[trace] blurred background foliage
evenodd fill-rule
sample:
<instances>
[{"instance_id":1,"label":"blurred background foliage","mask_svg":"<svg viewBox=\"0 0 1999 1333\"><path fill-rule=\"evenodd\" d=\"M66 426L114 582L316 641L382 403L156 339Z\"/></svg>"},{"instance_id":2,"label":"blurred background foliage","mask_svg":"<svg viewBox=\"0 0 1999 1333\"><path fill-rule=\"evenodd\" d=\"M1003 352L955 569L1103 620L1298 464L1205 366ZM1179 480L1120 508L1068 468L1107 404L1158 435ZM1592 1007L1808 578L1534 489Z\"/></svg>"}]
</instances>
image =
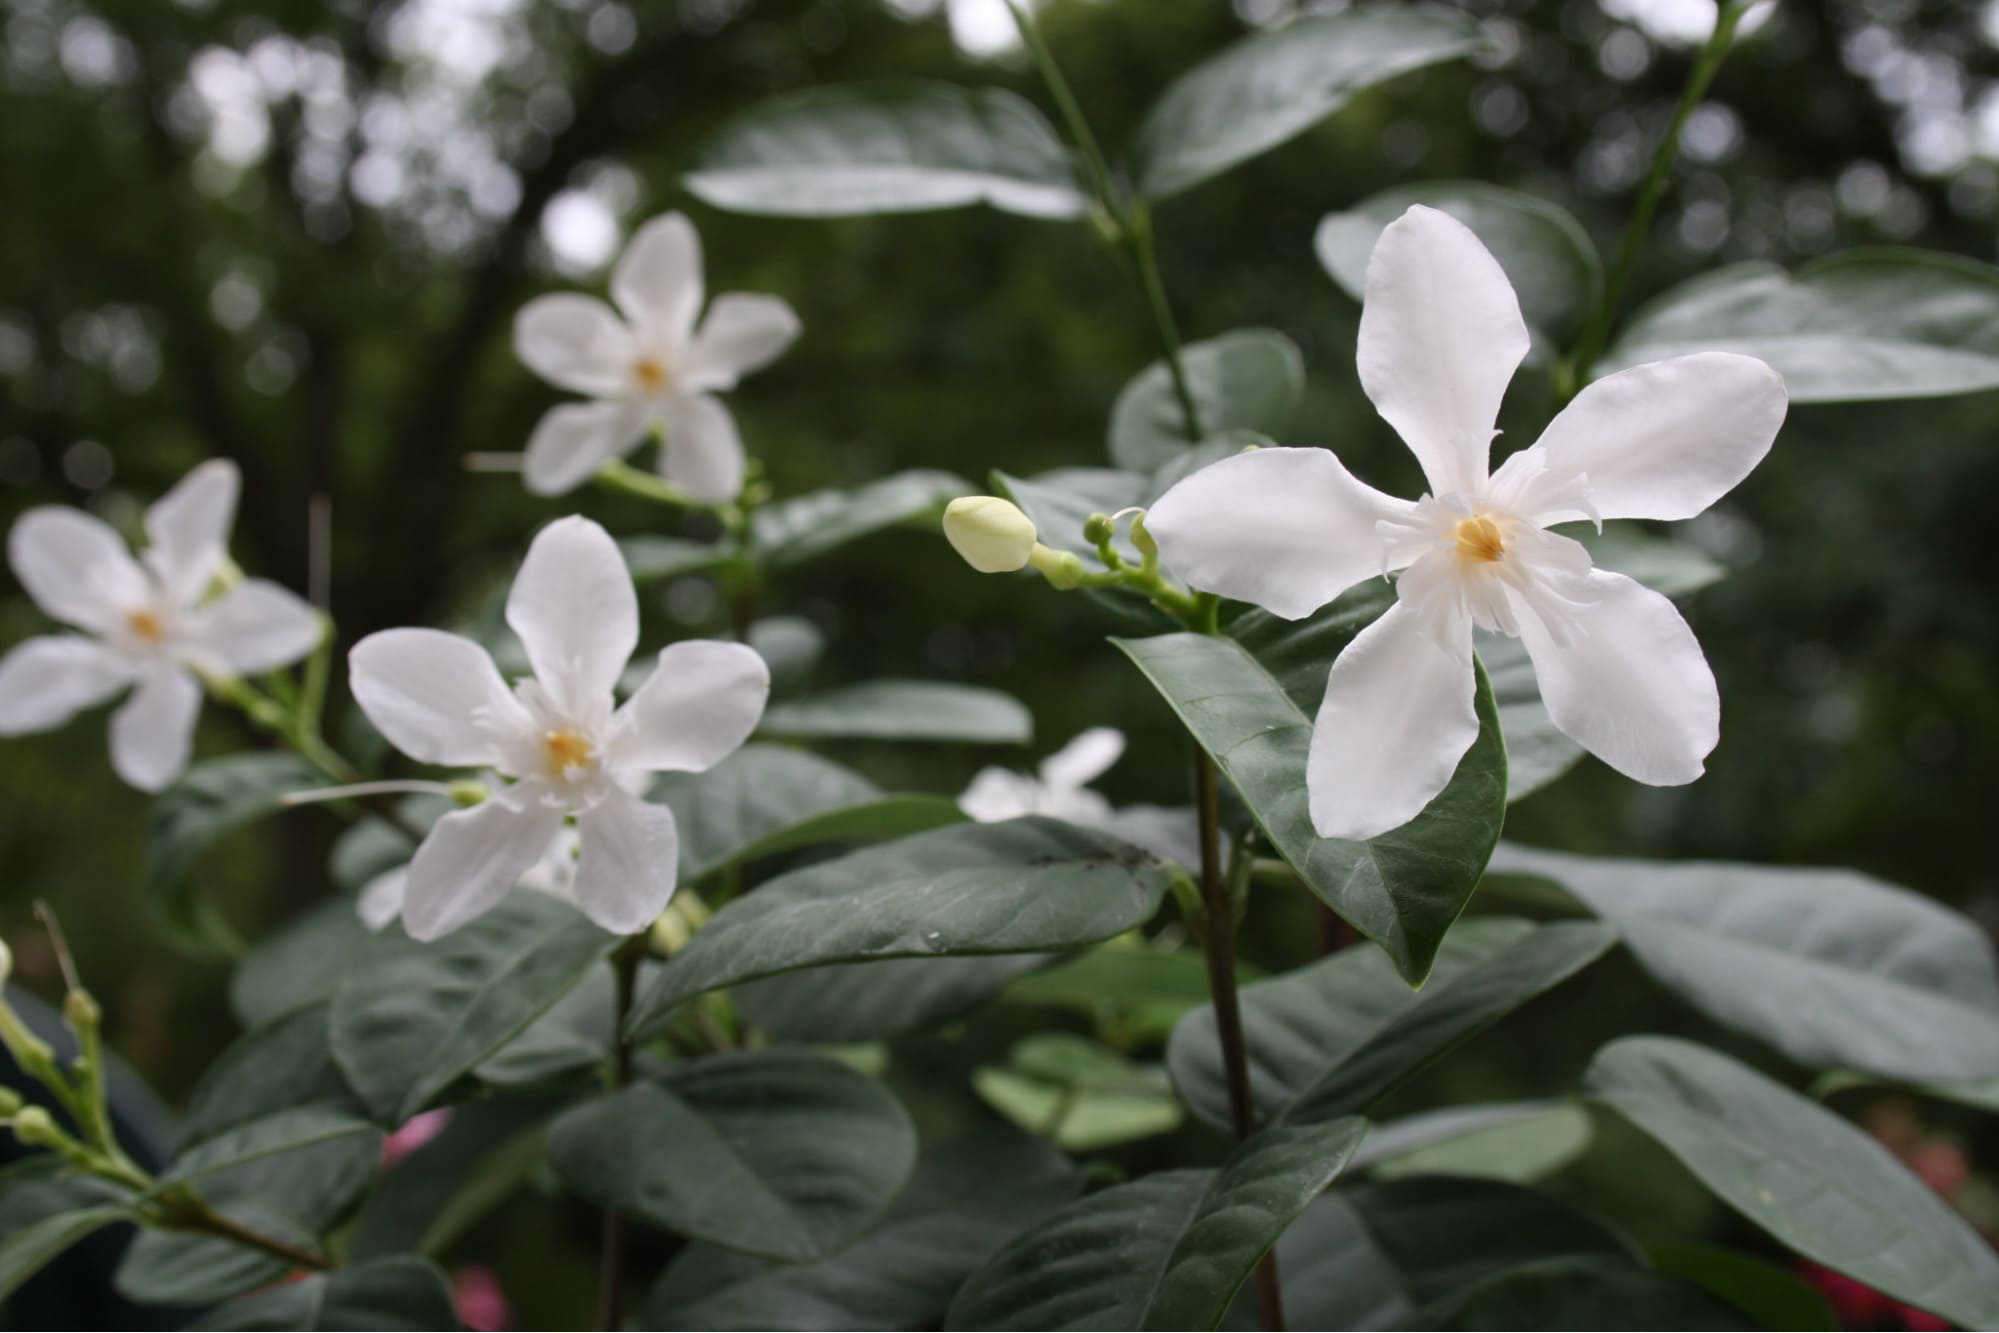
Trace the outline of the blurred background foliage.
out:
<instances>
[{"instance_id":1,"label":"blurred background foliage","mask_svg":"<svg viewBox=\"0 0 1999 1333\"><path fill-rule=\"evenodd\" d=\"M559 285L595 286L633 224L668 207L690 211L706 242L710 290L772 291L800 310L804 339L732 400L780 496L921 465L967 476L1099 463L1111 398L1154 352L1127 283L1085 229L976 211L831 223L739 219L701 207L676 182L692 151L722 119L776 92L889 75L1006 85L1043 104L999 0L94 0L0 0L0 520L40 502L80 503L120 523L203 456L234 457L247 482L234 553L247 568L307 587L309 496L332 499L329 598L345 643L382 626L463 619L503 583L538 524L583 507L620 533L687 531L675 515L603 491L539 502L508 476L466 472L465 453L516 450L553 394L514 361L507 327L522 301ZM1640 789L1591 761L1510 812L1512 836L1577 850L1856 866L1999 921L1999 873L1985 841L1999 784L1999 545L1991 537L1999 395L1795 411L1770 461L1687 534L1732 570L1688 608L1723 685L1725 738L1701 784ZM1305 350L1311 391L1291 443L1332 444L1369 481L1414 494L1413 463L1361 397L1352 364L1357 309L1317 267L1310 240L1320 217L1401 181L1476 177L1569 207L1608 251L1714 7L1705 0L1481 0L1498 53L1396 80L1295 142L1159 209L1163 272L1188 338L1255 323L1282 328ZM1798 261L1852 245L1911 244L1992 260L1999 203L1999 4L1945 0L1783 0L1746 36L1693 121L1636 297L1730 260ZM839 756L890 786L956 792L984 762L1021 766L1093 723L1123 727L1134 743L1102 787L1118 802L1186 800L1185 739L1101 637L1114 629L1087 600L968 571L932 532L884 534L785 578L769 607L810 616L830 637L822 684L894 674L982 682L1017 694L1038 719L1037 754L860 746ZM52 967L28 917L36 895L60 906L125 1056L172 1099L229 1037L222 962L178 958L159 941L139 892L147 801L112 778L98 718L0 750L0 921L32 986ZM1045 0L1041 20L1102 138L1121 143L1171 77L1251 27L1324 5L1269 0ZM1610 1032L1691 1024L1625 961L1529 1009L1406 1101L1528 1095L1565 1083ZM304 811L232 840L203 870L230 915L253 936L323 896L330 818ZM1574 1170L1641 1235L1685 1222L1700 1196L1670 1190L1671 1165L1618 1135ZM651 631L660 639L724 630L715 588L693 577L655 591ZM1301 904L1271 903L1251 916L1248 956L1270 970L1298 963L1312 934ZM1523 376L1507 409L1508 442L1530 441L1546 414L1546 385ZM38 632L40 617L10 581L0 599L0 644ZM261 743L210 709L202 753Z\"/></svg>"}]
</instances>

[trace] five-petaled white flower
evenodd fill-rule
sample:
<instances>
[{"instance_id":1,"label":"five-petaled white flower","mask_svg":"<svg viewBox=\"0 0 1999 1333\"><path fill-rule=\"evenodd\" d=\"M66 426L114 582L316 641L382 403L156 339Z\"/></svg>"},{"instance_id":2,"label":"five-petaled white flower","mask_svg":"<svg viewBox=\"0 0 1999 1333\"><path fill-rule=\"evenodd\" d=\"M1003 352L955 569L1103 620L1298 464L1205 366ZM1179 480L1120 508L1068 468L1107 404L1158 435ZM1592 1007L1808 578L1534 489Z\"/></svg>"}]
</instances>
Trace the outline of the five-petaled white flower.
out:
<instances>
[{"instance_id":1,"label":"five-petaled white flower","mask_svg":"<svg viewBox=\"0 0 1999 1333\"><path fill-rule=\"evenodd\" d=\"M563 826L543 852L516 881L516 887L535 890L574 904L580 836L573 827ZM357 915L370 931L380 931L403 913L408 891L409 865L405 863L374 876L361 888L356 901Z\"/></svg>"},{"instance_id":2,"label":"five-petaled white flower","mask_svg":"<svg viewBox=\"0 0 1999 1333\"><path fill-rule=\"evenodd\" d=\"M733 416L714 393L732 389L741 377L776 360L800 332L800 322L787 303L773 296L731 292L717 297L697 326L705 293L698 233L683 215L672 212L640 227L613 269L610 287L617 310L594 298L570 292L537 298L518 313L513 334L518 357L544 380L595 399L549 409L531 435L523 462L525 483L536 494L553 495L572 490L656 429L664 435L658 471L699 500L719 504L735 499L744 485L745 455Z\"/></svg>"},{"instance_id":3,"label":"five-petaled white flower","mask_svg":"<svg viewBox=\"0 0 1999 1333\"><path fill-rule=\"evenodd\" d=\"M581 847L571 894L580 908L607 930L626 935L644 929L664 910L676 884L678 838L672 812L631 791L648 772L706 770L742 745L761 717L770 686L767 666L754 650L736 643L691 640L664 648L652 674L621 707L612 692L639 641L638 602L629 572L613 539L596 523L572 515L538 533L509 592L505 618L524 646L534 674L509 690L487 650L464 637L428 629L395 629L367 636L350 653L350 687L362 710L392 744L421 763L488 768L515 780L472 808L444 815L426 836L409 866L402 917L412 938L431 941L494 907L547 852L569 814L574 813Z\"/></svg>"},{"instance_id":4,"label":"five-petaled white flower","mask_svg":"<svg viewBox=\"0 0 1999 1333\"><path fill-rule=\"evenodd\" d=\"M30 639L0 659L0 736L50 729L131 685L132 694L110 721L112 766L124 781L144 791L158 791L185 769L203 691L196 674L228 677L272 670L307 656L321 640L321 618L302 598L265 579L244 579L207 601L203 599L223 564L241 483L235 465L214 459L194 469L147 511L144 524L149 546L136 561L118 533L83 511L61 506L33 508L15 523L8 540L9 562L30 596L45 613L84 632Z\"/></svg>"},{"instance_id":5,"label":"five-petaled white flower","mask_svg":"<svg viewBox=\"0 0 1999 1333\"><path fill-rule=\"evenodd\" d=\"M1443 789L1476 736L1472 627L1522 638L1553 721L1620 773L1657 786L1694 781L1719 737L1719 693L1698 642L1669 600L1626 577L1594 568L1585 546L1546 527L1576 520L1693 518L1740 482L1768 452L1788 407L1781 378L1760 360L1724 352L1698 353L1616 372L1586 387L1534 444L1487 471L1501 397L1530 345L1515 293L1500 266L1467 227L1437 210L1416 206L1384 230L1370 260L1358 344L1358 373L1367 396L1420 460L1430 492L1410 503L1361 484L1326 449L1265 449L1228 458L1182 481L1153 507L1146 520L1168 564L1191 584L1299 620L1366 578L1400 569L1394 605L1350 643L1331 668L1306 767L1311 819L1322 837L1369 838L1407 822Z\"/></svg>"},{"instance_id":6,"label":"five-petaled white flower","mask_svg":"<svg viewBox=\"0 0 1999 1333\"><path fill-rule=\"evenodd\" d=\"M980 770L957 803L976 822L997 822L1028 815L1042 815L1089 827L1106 827L1114 814L1110 801L1086 786L1117 762L1125 747L1125 735L1109 727L1087 729L1041 763L1036 776L992 766Z\"/></svg>"}]
</instances>

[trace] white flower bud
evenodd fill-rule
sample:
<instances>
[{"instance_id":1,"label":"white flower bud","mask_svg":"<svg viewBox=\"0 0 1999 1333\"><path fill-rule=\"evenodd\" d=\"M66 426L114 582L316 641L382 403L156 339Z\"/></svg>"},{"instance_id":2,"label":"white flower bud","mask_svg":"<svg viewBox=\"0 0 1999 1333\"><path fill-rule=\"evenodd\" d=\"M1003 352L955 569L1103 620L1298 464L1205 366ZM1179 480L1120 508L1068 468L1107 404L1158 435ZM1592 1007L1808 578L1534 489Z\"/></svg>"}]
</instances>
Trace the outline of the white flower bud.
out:
<instances>
[{"instance_id":1,"label":"white flower bud","mask_svg":"<svg viewBox=\"0 0 1999 1333\"><path fill-rule=\"evenodd\" d=\"M944 534L958 554L976 570L986 573L1012 572L1025 567L1035 547L1038 533L1032 521L1014 503L992 496L959 497L948 506L943 519Z\"/></svg>"}]
</instances>

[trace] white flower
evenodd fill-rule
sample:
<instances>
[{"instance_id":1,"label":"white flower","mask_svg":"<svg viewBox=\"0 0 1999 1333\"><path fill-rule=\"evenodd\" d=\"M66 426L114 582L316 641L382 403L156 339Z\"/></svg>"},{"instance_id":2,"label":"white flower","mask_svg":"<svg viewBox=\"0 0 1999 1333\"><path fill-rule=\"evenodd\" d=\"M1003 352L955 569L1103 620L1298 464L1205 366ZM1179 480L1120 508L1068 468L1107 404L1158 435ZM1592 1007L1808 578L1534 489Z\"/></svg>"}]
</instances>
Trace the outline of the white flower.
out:
<instances>
[{"instance_id":1,"label":"white flower","mask_svg":"<svg viewBox=\"0 0 1999 1333\"><path fill-rule=\"evenodd\" d=\"M572 894L578 906L604 928L625 935L643 929L665 908L676 882L678 836L671 810L632 794L648 772L705 770L741 746L761 717L769 687L768 669L759 654L740 644L706 641L675 643L661 652L654 672L620 708L612 691L638 642L638 605L631 578L614 541L598 524L573 515L547 526L534 540L506 601L506 620L522 642L534 674L509 690L487 650L463 637L427 629L394 629L366 637L350 654L350 688L366 715L391 743L417 761L445 766L489 768L515 780L476 806L446 815L429 831L409 867L403 920L414 939L434 940L495 906L544 854L572 812L582 841Z\"/></svg>"},{"instance_id":2,"label":"white flower","mask_svg":"<svg viewBox=\"0 0 1999 1333\"><path fill-rule=\"evenodd\" d=\"M566 826L559 829L544 851L517 880L517 887L532 889L574 903L580 837L575 829ZM362 887L356 902L357 914L369 930L378 931L402 914L407 896L409 867L405 864L377 874Z\"/></svg>"},{"instance_id":3,"label":"white flower","mask_svg":"<svg viewBox=\"0 0 1999 1333\"><path fill-rule=\"evenodd\" d=\"M1514 293L1499 265L1466 227L1439 211L1417 206L1384 230L1371 259L1357 349L1360 380L1371 401L1418 457L1431 489L1412 503L1361 484L1325 449L1266 449L1226 459L1179 483L1146 519L1169 565L1194 587L1257 604L1284 618L1302 619L1362 579L1400 569L1396 603L1348 646L1332 667L1306 768L1312 820L1321 836L1366 839L1406 823L1443 789L1475 736L1472 627L1522 638L1554 722L1620 773L1657 786L1695 780L1719 737L1719 694L1699 644L1669 600L1623 576L1594 568L1585 547L1546 525L1603 518L1690 519L1738 484L1768 452L1788 406L1781 378L1758 359L1704 352L1628 369L1590 384L1539 438L1488 475L1488 450L1502 397L1530 342Z\"/></svg>"},{"instance_id":4,"label":"white flower","mask_svg":"<svg viewBox=\"0 0 1999 1333\"><path fill-rule=\"evenodd\" d=\"M0 659L0 736L48 730L131 685L132 695L111 719L110 744L113 766L123 780L144 791L158 791L185 769L203 690L196 673L227 677L269 671L303 658L318 645L323 631L319 615L303 600L272 582L243 580L210 600L202 599L223 563L240 487L238 469L225 460L200 464L146 512L144 525L150 544L137 561L111 527L77 509L48 505L24 513L9 533L8 559L26 590L43 612L84 632L30 639Z\"/></svg>"},{"instance_id":5,"label":"white flower","mask_svg":"<svg viewBox=\"0 0 1999 1333\"><path fill-rule=\"evenodd\" d=\"M719 504L735 499L742 489L746 456L732 415L714 394L732 389L741 377L776 360L800 332L800 322L785 301L768 295L729 293L717 297L697 326L704 294L700 240L685 216L673 212L642 225L612 270L611 293L617 308L574 292L537 298L520 311L513 330L517 356L546 381L595 400L557 406L544 415L529 440L523 464L526 486L536 494L553 495L572 490L657 428L665 435L658 470L701 501Z\"/></svg>"},{"instance_id":6,"label":"white flower","mask_svg":"<svg viewBox=\"0 0 1999 1333\"><path fill-rule=\"evenodd\" d=\"M1028 815L1042 815L1089 827L1106 827L1114 812L1107 799L1086 786L1109 769L1125 749L1125 736L1115 729L1100 727L1084 731L1041 764L1036 776L996 767L981 769L957 803L976 822L997 822Z\"/></svg>"}]
</instances>

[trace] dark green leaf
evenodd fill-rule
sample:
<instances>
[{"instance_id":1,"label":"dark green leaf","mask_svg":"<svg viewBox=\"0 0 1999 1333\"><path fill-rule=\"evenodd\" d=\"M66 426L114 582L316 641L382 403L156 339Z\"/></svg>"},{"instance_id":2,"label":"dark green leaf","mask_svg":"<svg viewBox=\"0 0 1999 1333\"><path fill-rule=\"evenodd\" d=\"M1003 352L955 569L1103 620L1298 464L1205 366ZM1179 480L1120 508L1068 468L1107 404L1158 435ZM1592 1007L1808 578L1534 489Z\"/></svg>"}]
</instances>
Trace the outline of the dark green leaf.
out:
<instances>
[{"instance_id":1,"label":"dark green leaf","mask_svg":"<svg viewBox=\"0 0 1999 1333\"><path fill-rule=\"evenodd\" d=\"M783 500L757 510L751 518L751 542L758 559L769 568L781 568L802 563L891 526L936 521L950 500L970 492L970 484L953 474L927 469L900 473L855 487L827 489Z\"/></svg>"},{"instance_id":2,"label":"dark green leaf","mask_svg":"<svg viewBox=\"0 0 1999 1333\"><path fill-rule=\"evenodd\" d=\"M824 691L804 698L774 703L766 709L759 730L761 734L797 739L846 739L951 741L1025 745L1032 740L1032 718L1024 706L1010 696L988 688L932 681L885 679Z\"/></svg>"},{"instance_id":3,"label":"dark green leaf","mask_svg":"<svg viewBox=\"0 0 1999 1333\"><path fill-rule=\"evenodd\" d=\"M519 890L494 910L433 944L419 945L391 927L355 962L333 998L331 1027L333 1056L373 1114L384 1123L401 1125L579 984L617 941L572 908L545 894Z\"/></svg>"},{"instance_id":4,"label":"dark green leaf","mask_svg":"<svg viewBox=\"0 0 1999 1333\"><path fill-rule=\"evenodd\" d=\"M1716 271L1665 292L1635 315L1595 373L1703 350L1729 350L1760 357L1782 374L1793 403L1923 398L1999 388L1999 268L1956 256L1911 249L1850 250L1807 265L1790 277L1771 265L1745 264Z\"/></svg>"},{"instance_id":5,"label":"dark green leaf","mask_svg":"<svg viewBox=\"0 0 1999 1333\"><path fill-rule=\"evenodd\" d=\"M1718 1022L1751 1033L1809 1067L1852 1067L1887 1077L1914 1080L1974 1079L1999 1074L1999 967L1982 928L1938 903L1851 872L1708 862L1654 862L1574 856L1508 844L1494 855L1494 870L1552 879L1617 927L1636 957L1659 981Z\"/></svg>"},{"instance_id":6,"label":"dark green leaf","mask_svg":"<svg viewBox=\"0 0 1999 1333\"><path fill-rule=\"evenodd\" d=\"M987 1066L974 1071L973 1088L986 1102L1020 1128L1044 1136L1066 1151L1084 1153L1167 1132L1180 1126L1183 1112L1162 1066L1137 1063L1089 1039L1067 1033L1044 1033L1015 1043L1007 1066Z\"/></svg>"},{"instance_id":7,"label":"dark green leaf","mask_svg":"<svg viewBox=\"0 0 1999 1333\"><path fill-rule=\"evenodd\" d=\"M1302 969L1241 989L1241 1005L1251 1082L1260 1122L1314 1122L1359 1112L1436 1059L1604 954L1616 933L1596 923L1570 922L1541 926L1509 918L1481 918L1461 923L1446 939L1424 989L1413 991L1399 981L1386 957L1367 944L1356 945ZM1218 1126L1230 1123L1213 1009L1205 1006L1189 1013L1174 1030L1167 1059L1176 1085L1192 1109Z\"/></svg>"},{"instance_id":8,"label":"dark green leaf","mask_svg":"<svg viewBox=\"0 0 1999 1333\"><path fill-rule=\"evenodd\" d=\"M662 773L649 795L674 811L680 842L680 878L689 881L735 862L751 846L822 814L871 803L881 796L879 788L855 772L823 758L789 747L753 743L740 749L704 773Z\"/></svg>"},{"instance_id":9,"label":"dark green leaf","mask_svg":"<svg viewBox=\"0 0 1999 1333\"><path fill-rule=\"evenodd\" d=\"M210 1066L192 1094L180 1127L180 1141L185 1144L210 1139L225 1131L290 1108L313 1106L347 1110L359 1106L356 1097L330 1055L328 1006L321 1002L295 1011L238 1039Z\"/></svg>"},{"instance_id":10,"label":"dark green leaf","mask_svg":"<svg viewBox=\"0 0 1999 1333\"><path fill-rule=\"evenodd\" d=\"M1163 1039L1186 1012L1208 1002L1209 993L1205 962L1196 951L1162 951L1122 937L1056 967L1023 975L1008 987L1003 998L1009 1003L1060 1006L1085 1014L1102 1027L1119 1033L1130 1042Z\"/></svg>"},{"instance_id":11,"label":"dark green leaf","mask_svg":"<svg viewBox=\"0 0 1999 1333\"><path fill-rule=\"evenodd\" d=\"M1572 1102L1526 1102L1451 1108L1419 1114L1373 1128L1352 1163L1352 1170L1370 1169L1380 1178L1420 1175L1474 1176L1526 1184L1555 1173L1588 1150L1594 1132L1588 1112Z\"/></svg>"},{"instance_id":12,"label":"dark green leaf","mask_svg":"<svg viewBox=\"0 0 1999 1333\"><path fill-rule=\"evenodd\" d=\"M947 1327L958 1329L1196 1329L1216 1327L1251 1269L1313 1199L1337 1177L1365 1130L1365 1122L1352 1120L1268 1130L1241 1144L1219 1169L1164 1171L1091 1195L1016 1237L967 1281L952 1306Z\"/></svg>"},{"instance_id":13,"label":"dark green leaf","mask_svg":"<svg viewBox=\"0 0 1999 1333\"><path fill-rule=\"evenodd\" d=\"M1742 1330L1757 1327L1744 1313L1693 1283L1627 1261L1591 1256L1567 1256L1495 1274L1414 1316L1407 1328L1421 1330L1532 1330L1575 1330L1586 1333L1615 1329Z\"/></svg>"},{"instance_id":14,"label":"dark green leaf","mask_svg":"<svg viewBox=\"0 0 1999 1333\"><path fill-rule=\"evenodd\" d=\"M1587 233L1566 211L1535 196L1475 181L1434 181L1395 187L1367 198L1349 210L1325 216L1315 235L1315 249L1321 264L1345 292L1358 301L1364 297L1367 264L1382 230L1417 203L1437 208L1465 224L1498 260L1519 296L1523 314L1534 334L1537 355L1546 360L1557 354L1580 327L1602 290L1602 266Z\"/></svg>"},{"instance_id":15,"label":"dark green leaf","mask_svg":"<svg viewBox=\"0 0 1999 1333\"><path fill-rule=\"evenodd\" d=\"M1873 1139L1837 1115L1727 1057L1684 1041L1660 1037L1629 1037L1601 1049L1584 1077L1584 1094L1615 1109L1669 1150L1723 1200L1794 1250L1908 1303L1974 1328L1999 1325L1999 1258L1969 1224Z\"/></svg>"},{"instance_id":16,"label":"dark green leaf","mask_svg":"<svg viewBox=\"0 0 1999 1333\"><path fill-rule=\"evenodd\" d=\"M1003 989L1012 979L1045 963L1047 955L1030 953L948 958L900 958L790 971L737 987L731 992L738 1011L751 1026L780 1041L843 1043L880 1039L932 1027L959 1018Z\"/></svg>"},{"instance_id":17,"label":"dark green leaf","mask_svg":"<svg viewBox=\"0 0 1999 1333\"><path fill-rule=\"evenodd\" d=\"M17 1288L74 1244L106 1226L133 1220L132 1210L123 1202L128 1193L93 1179L71 1176L68 1166L52 1153L41 1153L18 1160L0 1171L0 1309Z\"/></svg>"},{"instance_id":18,"label":"dark green leaf","mask_svg":"<svg viewBox=\"0 0 1999 1333\"><path fill-rule=\"evenodd\" d=\"M1470 16L1437 5L1376 5L1326 17L1306 18L1242 39L1177 79L1147 114L1136 135L1129 158L1140 195L1157 201L1189 188L1284 143L1339 110L1357 93L1408 71L1471 53L1485 46L1478 23Z\"/></svg>"},{"instance_id":19,"label":"dark green leaf","mask_svg":"<svg viewBox=\"0 0 1999 1333\"><path fill-rule=\"evenodd\" d=\"M683 182L695 195L718 208L754 214L821 217L924 211L982 203L1018 215L1046 218L1078 217L1088 206L1073 158L1044 117L1030 104L1003 90L966 88L939 82L899 80L812 89L771 99L732 119L703 145Z\"/></svg>"},{"instance_id":20,"label":"dark green leaf","mask_svg":"<svg viewBox=\"0 0 1999 1333\"><path fill-rule=\"evenodd\" d=\"M237 966L230 980L230 1006L240 1021L250 1027L261 1027L309 1005L329 1000L337 985L375 938L359 920L352 898L339 898L313 906L258 944Z\"/></svg>"},{"instance_id":21,"label":"dark green leaf","mask_svg":"<svg viewBox=\"0 0 1999 1333\"><path fill-rule=\"evenodd\" d=\"M644 1328L717 1330L853 1328L911 1329L939 1327L951 1299L965 1278L1016 1232L1074 1198L1079 1178L1065 1158L1031 1137L991 1129L927 1150L909 1183L879 1225L854 1244L817 1264L788 1265L703 1245L692 1246L676 1258L645 1303Z\"/></svg>"},{"instance_id":22,"label":"dark green leaf","mask_svg":"<svg viewBox=\"0 0 1999 1333\"><path fill-rule=\"evenodd\" d=\"M542 1141L547 1122L573 1101L573 1089L562 1088L533 1094L484 1097L454 1108L442 1131L385 1171L355 1222L348 1243L349 1256L360 1259L412 1252L434 1257L516 1191L543 1162Z\"/></svg>"},{"instance_id":23,"label":"dark green leaf","mask_svg":"<svg viewBox=\"0 0 1999 1333\"><path fill-rule=\"evenodd\" d=\"M1096 548L1082 537L1085 522L1094 513L1112 514L1131 506L1149 502L1147 479L1142 474L1114 469L1063 468L1023 480L996 470L991 477L996 491L1013 501L1035 524L1040 542L1056 549L1070 551L1094 563L1097 559ZM1123 556L1136 564L1140 555L1121 535L1117 546Z\"/></svg>"},{"instance_id":24,"label":"dark green leaf","mask_svg":"<svg viewBox=\"0 0 1999 1333\"><path fill-rule=\"evenodd\" d=\"M1227 431L1248 431L1264 437L1281 438L1295 417L1304 389L1303 357L1293 342L1277 330L1245 327L1182 348L1181 361L1198 414L1202 439L1188 435L1185 418L1164 361L1154 362L1125 385L1114 406L1109 427L1109 455L1115 466L1148 474L1168 465L1196 443Z\"/></svg>"},{"instance_id":25,"label":"dark green leaf","mask_svg":"<svg viewBox=\"0 0 1999 1333\"><path fill-rule=\"evenodd\" d=\"M1096 943L1150 919L1164 891L1166 875L1148 856L1102 835L1047 819L1031 818L1002 823L961 825L925 833L781 875L719 911L663 971L660 982L642 993L632 1027L643 1035L664 1022L675 1006L706 991L807 967L890 958L928 958L966 954L1045 953Z\"/></svg>"},{"instance_id":26,"label":"dark green leaf","mask_svg":"<svg viewBox=\"0 0 1999 1333\"><path fill-rule=\"evenodd\" d=\"M1346 1185L1314 1202L1285 1235L1276 1252L1290 1326L1303 1329L1398 1329L1408 1327L1418 1312L1489 1276L1557 1256L1578 1255L1630 1262L1637 1256L1627 1241L1588 1216L1535 1191L1497 1181L1414 1176L1398 1180Z\"/></svg>"},{"instance_id":27,"label":"dark green leaf","mask_svg":"<svg viewBox=\"0 0 1999 1333\"><path fill-rule=\"evenodd\" d=\"M900 1105L880 1084L836 1062L800 1051L773 1050L713 1057L670 1069L660 1081L640 1083L566 1113L549 1132L548 1159L566 1182L589 1199L694 1238L768 1257L800 1261L822 1258L854 1240L884 1212L910 1175L918 1149L914 1129Z\"/></svg>"},{"instance_id":28,"label":"dark green leaf","mask_svg":"<svg viewBox=\"0 0 1999 1333\"><path fill-rule=\"evenodd\" d=\"M1482 729L1445 790L1412 822L1365 843L1320 838L1311 825L1305 777L1311 718L1271 673L1247 649L1229 638L1181 633L1140 640L1113 640L1151 681L1236 789L1273 844L1311 889L1354 926L1385 949L1412 984L1425 977L1439 944L1476 886L1504 818L1506 758L1489 687L1480 671L1476 699ZM1316 672L1321 695L1326 672ZM1310 633L1318 621L1301 622ZM1338 601L1327 612L1341 613Z\"/></svg>"},{"instance_id":29,"label":"dark green leaf","mask_svg":"<svg viewBox=\"0 0 1999 1333\"><path fill-rule=\"evenodd\" d=\"M379 1154L382 1135L377 1126L348 1112L330 1107L306 1106L280 1111L235 1127L185 1149L158 1175L156 1189L185 1184L201 1187L207 1179L223 1172L239 1178L246 1170L278 1157L299 1162L309 1149L350 1139L366 1140L366 1156L371 1160Z\"/></svg>"},{"instance_id":30,"label":"dark green leaf","mask_svg":"<svg viewBox=\"0 0 1999 1333\"><path fill-rule=\"evenodd\" d=\"M1761 1257L1700 1245L1651 1246L1649 1257L1658 1269L1694 1282L1751 1316L1762 1328L1792 1330L1835 1330L1841 1326L1824 1296L1797 1273Z\"/></svg>"},{"instance_id":31,"label":"dark green leaf","mask_svg":"<svg viewBox=\"0 0 1999 1333\"><path fill-rule=\"evenodd\" d=\"M195 764L156 798L148 826L146 888L148 902L176 942L193 952L210 954L241 952L232 930L195 893L189 879L197 861L210 845L232 831L281 810L280 798L288 792L326 786L327 778L299 756L286 752L246 752Z\"/></svg>"},{"instance_id":32,"label":"dark green leaf","mask_svg":"<svg viewBox=\"0 0 1999 1333\"><path fill-rule=\"evenodd\" d=\"M455 1328L458 1324L451 1288L443 1272L428 1261L411 1256L394 1256L289 1282L220 1307L190 1327L203 1330L349 1330L413 1331Z\"/></svg>"}]
</instances>

